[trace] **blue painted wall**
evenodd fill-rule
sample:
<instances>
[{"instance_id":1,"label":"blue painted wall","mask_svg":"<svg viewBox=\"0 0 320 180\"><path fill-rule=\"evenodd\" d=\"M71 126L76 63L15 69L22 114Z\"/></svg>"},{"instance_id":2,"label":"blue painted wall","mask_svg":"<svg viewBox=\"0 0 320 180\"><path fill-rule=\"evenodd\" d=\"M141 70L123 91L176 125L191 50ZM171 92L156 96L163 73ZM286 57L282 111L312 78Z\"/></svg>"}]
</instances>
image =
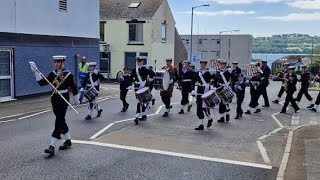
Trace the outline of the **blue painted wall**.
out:
<instances>
[{"instance_id":1,"label":"blue painted wall","mask_svg":"<svg viewBox=\"0 0 320 180\"><path fill-rule=\"evenodd\" d=\"M100 62L99 51L99 47L57 47L25 46L15 46L14 49L14 69L15 91L15 97L29 95L51 91L52 88L49 85L45 87L40 87L35 80L34 73L30 69L28 61L34 61L37 65L38 69L42 72L47 76L50 72L54 70L54 66L52 56L55 55L66 55L67 59L65 63L65 67L71 71L75 75L79 61L75 58L75 54L79 54L82 56L86 56L89 62L92 61Z\"/></svg>"}]
</instances>

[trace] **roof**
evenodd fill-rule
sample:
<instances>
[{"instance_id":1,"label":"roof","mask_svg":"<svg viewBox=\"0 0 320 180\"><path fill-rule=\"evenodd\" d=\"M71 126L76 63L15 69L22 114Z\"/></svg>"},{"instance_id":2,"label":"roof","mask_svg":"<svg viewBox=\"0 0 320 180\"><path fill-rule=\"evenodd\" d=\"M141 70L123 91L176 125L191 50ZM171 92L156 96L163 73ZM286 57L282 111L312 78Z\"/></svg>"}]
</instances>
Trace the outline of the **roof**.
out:
<instances>
[{"instance_id":1,"label":"roof","mask_svg":"<svg viewBox=\"0 0 320 180\"><path fill-rule=\"evenodd\" d=\"M112 19L119 19L138 18L149 18L153 17L163 1L164 0L100 0L100 18L101 20ZM129 5L134 2L140 2L139 6L131 8L129 8Z\"/></svg>"}]
</instances>

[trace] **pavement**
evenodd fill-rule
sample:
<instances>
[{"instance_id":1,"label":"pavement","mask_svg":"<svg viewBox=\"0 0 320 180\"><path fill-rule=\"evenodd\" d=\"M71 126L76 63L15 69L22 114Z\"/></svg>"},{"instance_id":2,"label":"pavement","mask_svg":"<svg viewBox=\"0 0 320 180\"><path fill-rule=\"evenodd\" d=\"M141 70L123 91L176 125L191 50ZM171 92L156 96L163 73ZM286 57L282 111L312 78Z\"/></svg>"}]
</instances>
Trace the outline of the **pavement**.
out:
<instances>
[{"instance_id":1,"label":"pavement","mask_svg":"<svg viewBox=\"0 0 320 180\"><path fill-rule=\"evenodd\" d=\"M44 159L43 149L47 147L53 127L54 119L48 95L44 96L4 103L0 104L1 113L0 122L0 153L3 158L0 162L0 179L163 179L304 179L319 179L319 138L315 132L320 132L315 125L320 122L317 113L312 113L304 108L308 105L306 100L301 101L302 112L298 114L292 114L293 110L289 109L288 114L277 114L281 109L281 105L271 104L271 108L262 108L262 113L246 116L240 120L234 120L236 104L232 103L231 115L232 119L229 123L222 124L215 122L212 127L201 132L195 131L194 128L197 124L194 99L192 111L182 115L178 114L180 98L180 91L175 90L172 100L173 107L168 118L162 118L164 108L157 91L152 91L157 100L155 106L148 110L149 118L135 127L133 122L135 111L135 98L131 92L127 98L130 105L128 111L120 114L121 104L119 98L118 84L102 84L102 95L99 100L99 104L103 109L102 117L94 118L89 121L83 120L87 112L87 104L77 107L78 115L69 109L66 116L73 142L73 147L66 151L56 151L56 156L51 159ZM275 98L281 84L273 81L268 90L270 101ZM246 110L249 102L249 89L247 89L246 98L242 109ZM304 162L304 173L294 174L299 172L301 162ZM311 96L316 97L316 92L312 92ZM305 161L295 161L299 158ZM261 98L259 103L264 104Z\"/></svg>"}]
</instances>

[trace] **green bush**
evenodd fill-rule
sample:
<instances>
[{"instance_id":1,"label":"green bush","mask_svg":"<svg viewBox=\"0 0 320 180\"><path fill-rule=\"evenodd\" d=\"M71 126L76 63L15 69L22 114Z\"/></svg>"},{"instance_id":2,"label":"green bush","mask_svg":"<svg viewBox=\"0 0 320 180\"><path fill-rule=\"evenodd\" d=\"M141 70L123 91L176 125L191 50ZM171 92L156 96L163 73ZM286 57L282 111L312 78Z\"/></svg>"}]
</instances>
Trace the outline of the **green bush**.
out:
<instances>
[{"instance_id":1,"label":"green bush","mask_svg":"<svg viewBox=\"0 0 320 180\"><path fill-rule=\"evenodd\" d=\"M295 74L301 75L302 74L302 70L297 70L296 69Z\"/></svg>"}]
</instances>

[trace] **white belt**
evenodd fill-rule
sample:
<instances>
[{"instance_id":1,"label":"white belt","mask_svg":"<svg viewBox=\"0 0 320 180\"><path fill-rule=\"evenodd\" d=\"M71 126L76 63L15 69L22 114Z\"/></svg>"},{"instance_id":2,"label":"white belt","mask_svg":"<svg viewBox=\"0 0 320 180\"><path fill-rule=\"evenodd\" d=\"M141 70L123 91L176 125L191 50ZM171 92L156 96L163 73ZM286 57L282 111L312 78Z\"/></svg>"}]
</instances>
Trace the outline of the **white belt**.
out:
<instances>
[{"instance_id":1,"label":"white belt","mask_svg":"<svg viewBox=\"0 0 320 180\"><path fill-rule=\"evenodd\" d=\"M193 80L189 79L183 79L182 82L191 82Z\"/></svg>"},{"instance_id":2,"label":"white belt","mask_svg":"<svg viewBox=\"0 0 320 180\"><path fill-rule=\"evenodd\" d=\"M61 90L57 91L61 94L68 93L68 89L64 89L66 90ZM53 92L56 94L58 93L55 91Z\"/></svg>"}]
</instances>

